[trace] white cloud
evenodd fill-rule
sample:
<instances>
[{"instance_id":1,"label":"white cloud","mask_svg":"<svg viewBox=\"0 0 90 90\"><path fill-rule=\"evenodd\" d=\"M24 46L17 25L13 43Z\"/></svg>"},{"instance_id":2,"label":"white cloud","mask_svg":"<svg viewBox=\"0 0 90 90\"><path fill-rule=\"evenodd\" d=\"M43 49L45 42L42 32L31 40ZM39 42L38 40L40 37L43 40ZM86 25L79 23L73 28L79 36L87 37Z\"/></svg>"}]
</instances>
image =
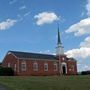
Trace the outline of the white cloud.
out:
<instances>
[{"instance_id":1,"label":"white cloud","mask_svg":"<svg viewBox=\"0 0 90 90\"><path fill-rule=\"evenodd\" d=\"M77 23L70 26L65 32L68 33L74 33L75 36L80 36L85 34L90 33L90 18L85 18L87 19L84 19Z\"/></svg>"},{"instance_id":2,"label":"white cloud","mask_svg":"<svg viewBox=\"0 0 90 90\"><path fill-rule=\"evenodd\" d=\"M74 33L75 36L79 36L90 33L90 0L87 0L86 8L87 12L86 12L88 16L88 18L84 19L83 19L77 23L74 24L69 27L65 32L68 33ZM82 15L84 14L83 12Z\"/></svg>"},{"instance_id":3,"label":"white cloud","mask_svg":"<svg viewBox=\"0 0 90 90\"><path fill-rule=\"evenodd\" d=\"M69 57L82 58L86 58L90 57L90 48L84 47L80 47L80 48L69 50L64 54L67 54L68 56Z\"/></svg>"},{"instance_id":4,"label":"white cloud","mask_svg":"<svg viewBox=\"0 0 90 90\"><path fill-rule=\"evenodd\" d=\"M64 53L67 54L68 57L81 58L85 59L89 57L90 57L90 36L89 36L87 37L86 37L84 41L80 43L80 48L73 49L69 50L66 52Z\"/></svg>"},{"instance_id":5,"label":"white cloud","mask_svg":"<svg viewBox=\"0 0 90 90\"><path fill-rule=\"evenodd\" d=\"M83 47L90 47L90 36L88 37L86 37L84 41L80 43L80 46Z\"/></svg>"},{"instance_id":6,"label":"white cloud","mask_svg":"<svg viewBox=\"0 0 90 90\"><path fill-rule=\"evenodd\" d=\"M3 30L8 29L14 25L17 21L17 20L10 19L6 19L6 21L0 22L0 30Z\"/></svg>"},{"instance_id":7,"label":"white cloud","mask_svg":"<svg viewBox=\"0 0 90 90\"><path fill-rule=\"evenodd\" d=\"M41 12L43 13L39 13L39 14L34 16L35 19L37 19L36 24L39 25L48 24L53 22L59 20L59 17L53 12Z\"/></svg>"},{"instance_id":8,"label":"white cloud","mask_svg":"<svg viewBox=\"0 0 90 90\"><path fill-rule=\"evenodd\" d=\"M19 10L23 10L27 8L26 7L25 4L23 7L22 5L19 9Z\"/></svg>"},{"instance_id":9,"label":"white cloud","mask_svg":"<svg viewBox=\"0 0 90 90\"><path fill-rule=\"evenodd\" d=\"M90 0L87 0L86 11L87 9L87 15L90 16Z\"/></svg>"}]
</instances>

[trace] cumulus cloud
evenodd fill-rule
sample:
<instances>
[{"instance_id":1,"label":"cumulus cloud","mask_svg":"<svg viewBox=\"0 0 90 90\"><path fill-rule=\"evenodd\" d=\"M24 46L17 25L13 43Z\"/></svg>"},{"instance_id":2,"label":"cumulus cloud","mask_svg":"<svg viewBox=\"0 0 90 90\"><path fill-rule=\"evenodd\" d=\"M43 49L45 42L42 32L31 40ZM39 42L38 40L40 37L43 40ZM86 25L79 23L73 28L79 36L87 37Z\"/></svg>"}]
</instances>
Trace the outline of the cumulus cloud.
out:
<instances>
[{"instance_id":1,"label":"cumulus cloud","mask_svg":"<svg viewBox=\"0 0 90 90\"><path fill-rule=\"evenodd\" d=\"M70 26L65 32L68 33L74 33L75 36L80 36L85 34L90 33L90 18L85 18L87 19L84 19L77 23Z\"/></svg>"},{"instance_id":2,"label":"cumulus cloud","mask_svg":"<svg viewBox=\"0 0 90 90\"><path fill-rule=\"evenodd\" d=\"M90 36L89 36L87 37L86 37L84 41L80 43L81 48L82 47L86 47L90 48Z\"/></svg>"},{"instance_id":3,"label":"cumulus cloud","mask_svg":"<svg viewBox=\"0 0 90 90\"><path fill-rule=\"evenodd\" d=\"M68 56L69 57L82 58L86 58L90 57L90 48L86 47L80 47L80 48L69 50L64 54L67 54Z\"/></svg>"},{"instance_id":4,"label":"cumulus cloud","mask_svg":"<svg viewBox=\"0 0 90 90\"><path fill-rule=\"evenodd\" d=\"M90 57L90 36L89 36L85 38L83 42L80 43L80 47L78 48L73 49L69 50L66 52L65 53L68 57L81 58L85 59L89 57Z\"/></svg>"},{"instance_id":5,"label":"cumulus cloud","mask_svg":"<svg viewBox=\"0 0 90 90\"><path fill-rule=\"evenodd\" d=\"M65 32L68 33L74 33L75 36L79 36L90 33L90 28L89 30L90 26L90 0L87 0L86 8L87 12L86 13L88 16L88 18L83 19L76 23L70 26ZM82 12L82 14L83 14L83 13Z\"/></svg>"},{"instance_id":6,"label":"cumulus cloud","mask_svg":"<svg viewBox=\"0 0 90 90\"><path fill-rule=\"evenodd\" d=\"M54 12L41 12L43 13L39 13L39 14L34 16L34 17L37 21L36 22L37 25L41 25L51 23L60 19L59 18Z\"/></svg>"},{"instance_id":7,"label":"cumulus cloud","mask_svg":"<svg viewBox=\"0 0 90 90\"><path fill-rule=\"evenodd\" d=\"M89 36L87 37L86 37L84 41L80 43L80 47L75 49L68 50L68 51L64 53L69 57L81 58L85 59L89 57L90 57L90 36Z\"/></svg>"},{"instance_id":8,"label":"cumulus cloud","mask_svg":"<svg viewBox=\"0 0 90 90\"><path fill-rule=\"evenodd\" d=\"M86 11L87 9L87 15L90 16L90 0L87 0Z\"/></svg>"},{"instance_id":9,"label":"cumulus cloud","mask_svg":"<svg viewBox=\"0 0 90 90\"><path fill-rule=\"evenodd\" d=\"M17 20L10 19L6 19L6 21L0 22L0 30L3 30L8 29L14 25L17 21Z\"/></svg>"}]
</instances>

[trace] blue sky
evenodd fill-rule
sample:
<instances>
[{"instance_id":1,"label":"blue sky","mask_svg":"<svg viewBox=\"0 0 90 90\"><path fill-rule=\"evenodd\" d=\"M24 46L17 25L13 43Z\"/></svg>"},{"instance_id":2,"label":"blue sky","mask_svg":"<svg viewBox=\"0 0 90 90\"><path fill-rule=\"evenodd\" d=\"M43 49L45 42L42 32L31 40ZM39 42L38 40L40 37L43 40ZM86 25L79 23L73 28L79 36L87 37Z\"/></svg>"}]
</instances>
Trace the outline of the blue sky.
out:
<instances>
[{"instance_id":1,"label":"blue sky","mask_svg":"<svg viewBox=\"0 0 90 90\"><path fill-rule=\"evenodd\" d=\"M0 3L0 61L2 61L7 51L12 50L18 51L33 52L55 54L55 49L57 42L57 31L58 27L57 23L59 23L60 30L61 34L61 38L64 48L65 53L69 56L67 57L75 57L73 58L77 59L78 67L78 71L85 70L90 70L90 29L89 31L90 25L90 0L1 0Z\"/></svg>"}]
</instances>

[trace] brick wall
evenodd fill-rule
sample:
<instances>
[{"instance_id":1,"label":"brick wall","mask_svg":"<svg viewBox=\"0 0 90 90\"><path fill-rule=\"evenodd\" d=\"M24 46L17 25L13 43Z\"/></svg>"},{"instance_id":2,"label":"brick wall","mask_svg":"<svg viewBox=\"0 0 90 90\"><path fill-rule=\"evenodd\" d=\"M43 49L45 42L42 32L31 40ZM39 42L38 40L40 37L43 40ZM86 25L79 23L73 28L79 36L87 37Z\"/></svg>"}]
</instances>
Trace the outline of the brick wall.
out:
<instances>
[{"instance_id":1,"label":"brick wall","mask_svg":"<svg viewBox=\"0 0 90 90\"><path fill-rule=\"evenodd\" d=\"M19 75L26 76L24 75L31 76L29 75L41 76L44 75L42 76L47 75L49 75L47 76L52 75L59 75L59 61L58 60L54 61L46 60L36 60L32 59L34 60L30 59L28 60L27 58L26 60L24 59L17 59L14 55L10 54L7 54L4 59L2 63L3 68L4 67L8 67L8 63L10 63L10 67L15 71L15 75ZM61 58L60 56L60 60L59 58L60 62L65 62L67 65L67 73L68 75L72 75L73 73L73 75L77 74L77 65L76 61L72 60L67 60L66 61L66 56L62 56ZM22 71L21 66L21 64L24 60L26 62L26 70L24 71ZM33 63L36 62L38 63L38 71L34 71L33 68ZM55 61L58 65L58 70L56 71L54 71L54 65ZM48 71L45 71L44 68L44 64L47 63L48 63ZM15 68L15 63L16 65L16 71ZM64 57L65 59L61 59Z\"/></svg>"}]
</instances>

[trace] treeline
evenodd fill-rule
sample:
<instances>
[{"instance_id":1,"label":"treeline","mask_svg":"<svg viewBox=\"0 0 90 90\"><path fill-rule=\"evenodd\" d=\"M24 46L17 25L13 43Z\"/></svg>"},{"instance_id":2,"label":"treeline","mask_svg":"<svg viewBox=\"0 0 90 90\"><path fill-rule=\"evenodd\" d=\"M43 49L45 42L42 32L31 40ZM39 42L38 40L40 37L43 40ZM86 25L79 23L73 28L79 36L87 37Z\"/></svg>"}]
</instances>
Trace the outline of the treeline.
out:
<instances>
[{"instance_id":1,"label":"treeline","mask_svg":"<svg viewBox=\"0 0 90 90\"><path fill-rule=\"evenodd\" d=\"M89 75L90 73L90 71L83 71L82 70L81 75Z\"/></svg>"},{"instance_id":2,"label":"treeline","mask_svg":"<svg viewBox=\"0 0 90 90\"><path fill-rule=\"evenodd\" d=\"M0 76L13 76L14 74L14 70L13 72L12 68L9 68L5 67L7 68L3 67L0 67Z\"/></svg>"}]
</instances>

